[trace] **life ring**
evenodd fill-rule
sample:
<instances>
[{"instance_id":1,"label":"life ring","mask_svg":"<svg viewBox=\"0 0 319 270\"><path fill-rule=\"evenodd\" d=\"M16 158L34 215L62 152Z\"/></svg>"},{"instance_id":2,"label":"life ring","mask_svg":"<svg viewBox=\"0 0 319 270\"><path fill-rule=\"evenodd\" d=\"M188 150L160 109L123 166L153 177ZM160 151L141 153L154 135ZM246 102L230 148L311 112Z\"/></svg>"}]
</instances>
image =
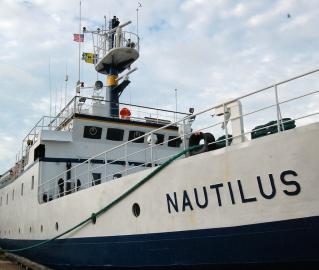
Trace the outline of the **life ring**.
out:
<instances>
[{"instance_id":1,"label":"life ring","mask_svg":"<svg viewBox=\"0 0 319 270\"><path fill-rule=\"evenodd\" d=\"M127 108L125 107L120 110L120 115L122 119L130 119L131 113L131 111Z\"/></svg>"},{"instance_id":2,"label":"life ring","mask_svg":"<svg viewBox=\"0 0 319 270\"><path fill-rule=\"evenodd\" d=\"M215 142L215 137L210 133L196 132L192 134L189 139L189 147L195 146L197 145L201 145L201 147L189 151L189 155L191 156L195 155L209 151L217 149ZM200 143L202 139L204 142L205 143L201 144Z\"/></svg>"}]
</instances>

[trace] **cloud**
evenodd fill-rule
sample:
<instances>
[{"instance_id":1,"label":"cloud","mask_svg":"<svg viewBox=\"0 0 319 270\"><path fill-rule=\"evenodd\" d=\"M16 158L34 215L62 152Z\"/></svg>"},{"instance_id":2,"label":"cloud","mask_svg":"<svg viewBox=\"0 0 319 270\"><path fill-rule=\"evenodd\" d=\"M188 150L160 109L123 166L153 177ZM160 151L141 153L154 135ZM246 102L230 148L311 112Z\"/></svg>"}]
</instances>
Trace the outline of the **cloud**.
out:
<instances>
[{"instance_id":1,"label":"cloud","mask_svg":"<svg viewBox=\"0 0 319 270\"><path fill-rule=\"evenodd\" d=\"M171 109L175 108L174 89L178 88L178 109L187 111L188 107L195 107L196 111L212 106L226 98L232 98L317 67L319 60L319 40L317 31L319 12L316 1L308 0L292 1L241 1L235 3L231 1L185 0L172 0L150 1L144 0L139 11L139 31L141 39L140 59L135 64L140 69L129 77L133 81L121 97L121 101ZM0 41L2 45L0 57L0 97L3 102L0 111L0 132L2 136L11 136L12 140L0 145L0 169L6 170L12 163L19 144L25 133L44 114L48 114L49 93L49 58L51 63L51 89L61 91L67 66L69 76L68 93L69 98L73 95L75 83L78 79L77 68L78 44L72 41L72 34L78 32L79 24L79 8L77 0L65 1L34 0L14 1L2 0L0 12ZM104 24L103 16L111 17L116 14L122 22L132 20L128 30L136 32L136 2L125 0L114 1L82 0L82 25L94 29ZM92 66L82 63L82 80L91 85L97 78ZM87 36L83 48L87 51L93 50ZM257 99L256 107L269 97ZM100 80L105 80L104 76L100 75ZM6 159L10 154L13 159ZM287 18L288 12L292 17Z\"/></svg>"}]
</instances>

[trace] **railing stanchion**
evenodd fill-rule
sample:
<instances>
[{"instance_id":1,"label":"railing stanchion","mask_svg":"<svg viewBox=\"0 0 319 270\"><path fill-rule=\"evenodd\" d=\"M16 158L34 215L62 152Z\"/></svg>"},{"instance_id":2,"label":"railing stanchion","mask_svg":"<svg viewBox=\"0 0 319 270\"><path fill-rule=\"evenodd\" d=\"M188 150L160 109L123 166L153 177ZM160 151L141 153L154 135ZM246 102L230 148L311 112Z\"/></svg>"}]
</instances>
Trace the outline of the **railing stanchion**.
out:
<instances>
[{"instance_id":1,"label":"railing stanchion","mask_svg":"<svg viewBox=\"0 0 319 270\"><path fill-rule=\"evenodd\" d=\"M53 183L54 183L54 193L53 198L58 198L59 190L58 181L57 177Z\"/></svg>"},{"instance_id":2,"label":"railing stanchion","mask_svg":"<svg viewBox=\"0 0 319 270\"><path fill-rule=\"evenodd\" d=\"M128 165L128 159L127 144L129 143L126 143L124 148L125 154L124 152L125 156L125 175L127 175Z\"/></svg>"},{"instance_id":3,"label":"railing stanchion","mask_svg":"<svg viewBox=\"0 0 319 270\"><path fill-rule=\"evenodd\" d=\"M187 149L186 148L186 135L185 132L186 134L185 129L186 126L185 121L185 117L183 120L183 150Z\"/></svg>"},{"instance_id":4,"label":"railing stanchion","mask_svg":"<svg viewBox=\"0 0 319 270\"><path fill-rule=\"evenodd\" d=\"M87 163L88 161L87 172L87 182L89 186L90 178L89 180L90 172L90 161L88 158ZM91 180L94 181L94 180L95 179Z\"/></svg>"},{"instance_id":5,"label":"railing stanchion","mask_svg":"<svg viewBox=\"0 0 319 270\"><path fill-rule=\"evenodd\" d=\"M77 179L76 174L76 168L78 167L74 167L74 172L75 170L74 175L74 183L76 183L76 177ZM72 179L72 177L70 177L69 181L73 180ZM70 170L72 170L72 166L71 169ZM71 181L70 184L71 186ZM72 171L70 171L70 172L71 172Z\"/></svg>"},{"instance_id":6,"label":"railing stanchion","mask_svg":"<svg viewBox=\"0 0 319 270\"><path fill-rule=\"evenodd\" d=\"M278 94L277 85L275 85L274 88L275 92L276 104L277 120L277 126L278 134L281 130L281 128L280 128L282 121L281 122L281 117L279 101Z\"/></svg>"},{"instance_id":7,"label":"railing stanchion","mask_svg":"<svg viewBox=\"0 0 319 270\"><path fill-rule=\"evenodd\" d=\"M227 148L229 144L228 141L228 131L226 117L226 112L227 114L226 109L225 102L223 105L223 119L224 123L225 135L225 139L226 146Z\"/></svg>"},{"instance_id":8,"label":"railing stanchion","mask_svg":"<svg viewBox=\"0 0 319 270\"><path fill-rule=\"evenodd\" d=\"M104 165L105 163L104 167L105 181L106 183L107 179L107 163L108 165L107 160L107 155L105 151L104 156L104 161L105 159Z\"/></svg>"},{"instance_id":9,"label":"railing stanchion","mask_svg":"<svg viewBox=\"0 0 319 270\"><path fill-rule=\"evenodd\" d=\"M151 167L154 167L153 160L153 148L155 144L154 145L153 138L155 135L153 136L154 133L152 133L148 136L150 136L150 143L151 141L150 146L150 155Z\"/></svg>"}]
</instances>

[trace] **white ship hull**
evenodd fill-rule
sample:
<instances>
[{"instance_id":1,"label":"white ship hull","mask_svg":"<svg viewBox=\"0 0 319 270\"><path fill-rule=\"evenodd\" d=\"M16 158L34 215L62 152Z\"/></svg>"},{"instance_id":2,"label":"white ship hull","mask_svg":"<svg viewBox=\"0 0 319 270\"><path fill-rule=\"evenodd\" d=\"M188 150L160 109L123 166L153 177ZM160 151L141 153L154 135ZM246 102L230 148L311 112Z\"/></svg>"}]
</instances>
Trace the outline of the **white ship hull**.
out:
<instances>
[{"instance_id":1,"label":"white ship hull","mask_svg":"<svg viewBox=\"0 0 319 270\"><path fill-rule=\"evenodd\" d=\"M176 161L98 218L95 224L91 223L85 225L60 239L43 246L19 253L40 263L54 267L118 267L185 266L219 264L313 262L319 262L319 199L318 194L319 188L318 151L319 124L317 123L259 139L248 141L228 147ZM149 169L98 185L43 204L38 203L37 188L31 189L31 179L33 174L36 187L42 162L37 162L15 181L0 190L2 197L8 196L9 203L3 202L0 212L0 246L10 249L21 248L55 236L77 224L99 210L129 189L153 169ZM136 218L132 212L132 206L135 202L140 205L140 215ZM24 194L20 197L20 185L24 182ZM15 189L14 200L10 197Z\"/></svg>"}]
</instances>

